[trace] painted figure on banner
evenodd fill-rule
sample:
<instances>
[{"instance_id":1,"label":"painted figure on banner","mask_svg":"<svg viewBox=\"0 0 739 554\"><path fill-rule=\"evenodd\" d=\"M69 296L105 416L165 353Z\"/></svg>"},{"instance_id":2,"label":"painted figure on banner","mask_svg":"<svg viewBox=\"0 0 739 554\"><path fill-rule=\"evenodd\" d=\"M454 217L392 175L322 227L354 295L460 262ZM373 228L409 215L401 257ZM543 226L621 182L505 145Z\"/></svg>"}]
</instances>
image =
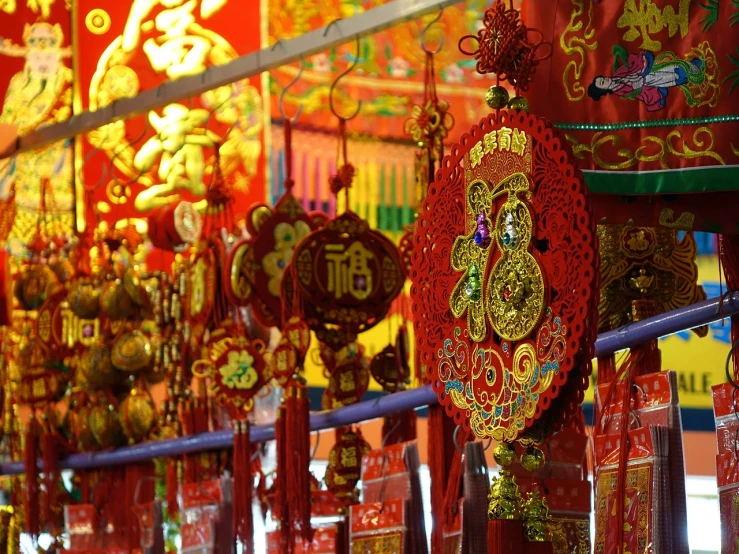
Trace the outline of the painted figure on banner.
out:
<instances>
[{"instance_id":1,"label":"painted figure on banner","mask_svg":"<svg viewBox=\"0 0 739 554\"><path fill-rule=\"evenodd\" d=\"M42 125L62 121L71 116L72 87L72 71L68 64L72 48L64 45L65 39L61 25L39 21L23 26L22 45L6 38L0 42L0 56L24 59L23 69L11 77L0 112L0 123L16 125L21 136ZM26 243L37 228L42 179L49 178L50 188L46 193L45 204L56 228L50 232L64 234L71 231L73 206L71 149L69 141L62 141L35 151L22 154L14 158L0 161L0 196L4 201L14 194L17 213L10 236Z\"/></svg>"},{"instance_id":2,"label":"painted figure on banner","mask_svg":"<svg viewBox=\"0 0 739 554\"><path fill-rule=\"evenodd\" d=\"M719 81L715 55L706 41L699 47L692 50L688 59L681 59L672 52L664 52L656 55L652 52L643 50L637 53L627 53L626 49L620 46L614 46L614 70L611 76L599 75L592 81L587 92L591 99L599 101L603 95L614 94L622 98L640 100L649 112L666 108L670 89L679 89L684 95L688 105L692 107L705 105L714 106L718 103Z\"/></svg>"},{"instance_id":3,"label":"painted figure on banner","mask_svg":"<svg viewBox=\"0 0 739 554\"><path fill-rule=\"evenodd\" d=\"M205 195L213 168L215 149L219 147L221 168L237 190L246 194L258 172L263 124L263 109L260 91L246 79L205 93L189 104L175 103L147 114L149 129L139 142L131 138L141 132L129 122L113 124L89 134L88 139L92 146L104 150L117 170L130 180L128 185L139 184L138 190L131 191L130 187L108 187L106 202L117 206L132 200L135 213L143 214L184 197L196 203L200 210L206 207ZM227 63L239 55L225 38L200 25L225 7L228 0L135 0L131 5L121 36L116 36L102 54L90 82L89 99L91 110L107 105L118 99L135 96L140 89L158 85L164 79L175 79L201 73L211 66ZM96 35L94 19L85 20L89 31Z\"/></svg>"}]
</instances>

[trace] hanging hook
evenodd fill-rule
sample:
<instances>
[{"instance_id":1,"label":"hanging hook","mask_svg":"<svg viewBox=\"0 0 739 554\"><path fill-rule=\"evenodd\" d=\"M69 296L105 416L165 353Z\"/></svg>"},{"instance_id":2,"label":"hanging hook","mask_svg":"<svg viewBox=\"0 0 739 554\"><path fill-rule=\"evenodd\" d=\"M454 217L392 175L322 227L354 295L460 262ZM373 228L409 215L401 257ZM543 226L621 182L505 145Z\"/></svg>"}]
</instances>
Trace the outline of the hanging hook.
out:
<instances>
[{"instance_id":1,"label":"hanging hook","mask_svg":"<svg viewBox=\"0 0 739 554\"><path fill-rule=\"evenodd\" d=\"M339 81L353 70L357 66L360 55L360 40L358 35L355 39L355 56L351 63L344 71L340 73L332 83L330 87L329 96L329 106L332 113L340 120L346 122L352 120L359 114L363 102L359 99L356 109L352 115L347 117L341 116L336 110L334 104L334 91Z\"/></svg>"},{"instance_id":2,"label":"hanging hook","mask_svg":"<svg viewBox=\"0 0 739 554\"><path fill-rule=\"evenodd\" d=\"M443 7L438 13L436 17L429 22L424 28L421 33L420 38L420 43L422 50L428 54L436 54L441 51L444 45L444 39L442 35L440 38L438 47L434 50L429 49L426 44L426 35L430 28L436 23L440 20L443 14Z\"/></svg>"},{"instance_id":3,"label":"hanging hook","mask_svg":"<svg viewBox=\"0 0 739 554\"><path fill-rule=\"evenodd\" d=\"M291 118L287 117L284 110L284 102L287 91L297 83L301 78L305 68L305 59L301 57L299 70L297 74L288 84L284 86L280 94L278 105L279 111L283 120L289 120L292 124L299 118L302 111L302 104L299 104L296 114Z\"/></svg>"}]
</instances>

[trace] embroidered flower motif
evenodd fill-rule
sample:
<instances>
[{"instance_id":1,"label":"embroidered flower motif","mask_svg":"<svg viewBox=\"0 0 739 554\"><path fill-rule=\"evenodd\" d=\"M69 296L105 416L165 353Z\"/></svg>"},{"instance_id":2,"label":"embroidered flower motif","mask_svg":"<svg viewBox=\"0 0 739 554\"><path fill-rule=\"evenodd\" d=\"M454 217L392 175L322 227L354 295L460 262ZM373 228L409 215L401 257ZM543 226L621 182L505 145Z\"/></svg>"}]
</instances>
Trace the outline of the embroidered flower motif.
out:
<instances>
[{"instance_id":1,"label":"embroidered flower motif","mask_svg":"<svg viewBox=\"0 0 739 554\"><path fill-rule=\"evenodd\" d=\"M277 224L274 229L275 249L264 257L263 262L264 271L269 275L268 290L274 296L280 297L280 285L282 276L285 269L290 262L294 248L302 239L310 233L310 227L303 221L297 221L294 225L284 222Z\"/></svg>"},{"instance_id":2,"label":"embroidered flower motif","mask_svg":"<svg viewBox=\"0 0 739 554\"><path fill-rule=\"evenodd\" d=\"M248 390L253 388L259 379L254 364L254 359L247 351L243 350L239 352L235 351L228 352L228 363L220 368L219 372L223 379L224 385L231 389Z\"/></svg>"}]
</instances>

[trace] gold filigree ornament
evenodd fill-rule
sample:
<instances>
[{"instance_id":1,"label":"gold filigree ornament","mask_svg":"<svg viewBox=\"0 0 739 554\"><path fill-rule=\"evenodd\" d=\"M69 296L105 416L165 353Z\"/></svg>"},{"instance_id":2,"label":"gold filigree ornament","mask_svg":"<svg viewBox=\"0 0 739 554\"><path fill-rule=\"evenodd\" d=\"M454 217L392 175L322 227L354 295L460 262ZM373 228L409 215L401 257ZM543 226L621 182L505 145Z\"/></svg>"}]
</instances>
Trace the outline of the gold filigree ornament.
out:
<instances>
[{"instance_id":1,"label":"gold filigree ornament","mask_svg":"<svg viewBox=\"0 0 739 554\"><path fill-rule=\"evenodd\" d=\"M467 310L470 338L477 342L483 341L487 333L486 314L497 334L507 340L516 341L530 334L542 318L545 299L543 274L536 260L529 251L532 237L533 221L527 205L517 194L529 192L530 179L525 173L514 173L500 182L491 190L485 181L478 179L471 182L467 189L468 213L477 219L477 228L469 234L456 238L451 255L451 264L454 269L465 274L457 283L450 298L450 307L454 316L460 318ZM482 295L482 282L491 253L492 240L484 235L489 228L490 216L488 212L494 200L503 193L508 193L508 198L496 215L496 221L493 234L500 256L493 267L488 282L486 295Z\"/></svg>"}]
</instances>

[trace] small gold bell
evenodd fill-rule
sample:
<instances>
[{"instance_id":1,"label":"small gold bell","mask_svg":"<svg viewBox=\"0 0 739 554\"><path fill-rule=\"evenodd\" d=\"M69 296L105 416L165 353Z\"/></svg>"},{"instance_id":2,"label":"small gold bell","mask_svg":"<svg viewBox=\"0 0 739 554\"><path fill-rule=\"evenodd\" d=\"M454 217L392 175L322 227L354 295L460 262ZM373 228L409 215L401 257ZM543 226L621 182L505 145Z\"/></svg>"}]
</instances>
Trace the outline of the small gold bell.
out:
<instances>
[{"instance_id":1,"label":"small gold bell","mask_svg":"<svg viewBox=\"0 0 739 554\"><path fill-rule=\"evenodd\" d=\"M506 467L512 464L515 459L515 451L511 445L507 443L499 443L495 448L493 453L494 459L497 464L502 467Z\"/></svg>"},{"instance_id":2,"label":"small gold bell","mask_svg":"<svg viewBox=\"0 0 739 554\"><path fill-rule=\"evenodd\" d=\"M485 98L486 102L491 109L502 109L508 104L509 94L506 88L500 85L496 85L490 87L486 93Z\"/></svg>"},{"instance_id":3,"label":"small gold bell","mask_svg":"<svg viewBox=\"0 0 739 554\"><path fill-rule=\"evenodd\" d=\"M545 459L543 452L538 448L532 446L526 449L521 457L521 464L527 471L534 472L538 471L544 465Z\"/></svg>"},{"instance_id":4,"label":"small gold bell","mask_svg":"<svg viewBox=\"0 0 739 554\"><path fill-rule=\"evenodd\" d=\"M525 112L529 112L530 106L529 102L524 96L514 96L508 103L509 109L513 110L517 110Z\"/></svg>"}]
</instances>

